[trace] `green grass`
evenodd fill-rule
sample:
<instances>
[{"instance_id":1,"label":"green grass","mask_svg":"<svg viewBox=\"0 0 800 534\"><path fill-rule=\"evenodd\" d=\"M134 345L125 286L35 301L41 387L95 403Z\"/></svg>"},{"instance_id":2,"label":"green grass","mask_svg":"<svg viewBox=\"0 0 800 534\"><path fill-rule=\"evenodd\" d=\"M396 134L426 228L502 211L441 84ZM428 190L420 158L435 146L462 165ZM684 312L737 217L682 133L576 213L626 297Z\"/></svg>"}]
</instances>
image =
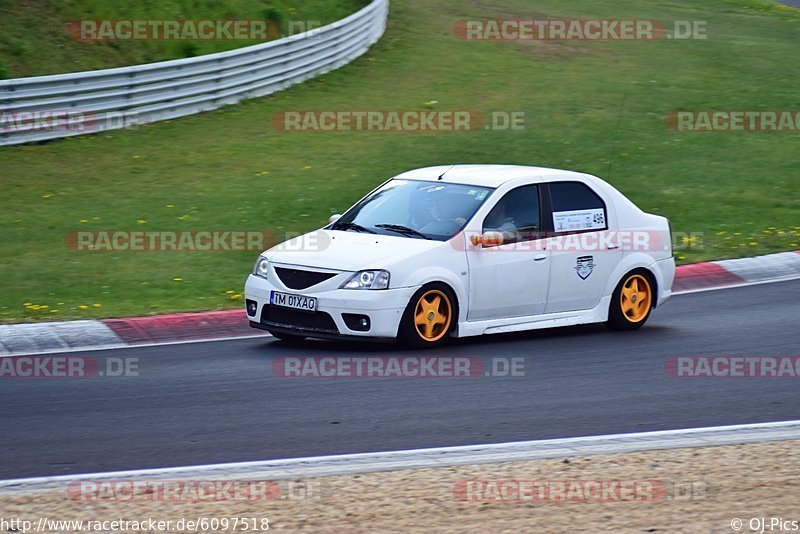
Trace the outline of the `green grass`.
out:
<instances>
[{"instance_id":1,"label":"green grass","mask_svg":"<svg viewBox=\"0 0 800 534\"><path fill-rule=\"evenodd\" d=\"M2 0L0 6L0 79L88 70L175 59L222 51L258 43L254 41L189 41L181 40L159 41L114 41L81 42L68 37L67 23L82 20L230 20L258 19L275 21L286 32L289 21L315 21L323 24L338 20L356 11L367 4L367 0L149 0L130 2L122 2L107 0L38 0L26 2Z\"/></svg>"},{"instance_id":2,"label":"green grass","mask_svg":"<svg viewBox=\"0 0 800 534\"><path fill-rule=\"evenodd\" d=\"M388 32L370 53L347 67L275 95L215 112L129 131L0 150L0 320L9 321L127 315L238 307L243 281L257 255L250 253L77 253L65 249L63 235L76 229L268 229L277 233L317 228L388 176L410 168L436 164L492 162L540 165L586 171L606 178L646 210L670 217L675 232L702 232L702 239L677 252L680 263L751 255L800 248L800 184L797 167L800 137L797 133L682 133L669 131L662 122L666 112L683 109L785 109L798 108L800 12L776 8L768 2L672 0L666 3L540 0L535 14L562 17L636 18L708 21L710 40L685 41L538 44L464 41L452 37L453 21L465 18L532 17L525 1L448 1L394 0ZM528 125L524 131L484 131L441 133L308 132L282 133L271 128L272 114L295 109L419 109L434 99L436 110L525 111Z\"/></svg>"}]
</instances>

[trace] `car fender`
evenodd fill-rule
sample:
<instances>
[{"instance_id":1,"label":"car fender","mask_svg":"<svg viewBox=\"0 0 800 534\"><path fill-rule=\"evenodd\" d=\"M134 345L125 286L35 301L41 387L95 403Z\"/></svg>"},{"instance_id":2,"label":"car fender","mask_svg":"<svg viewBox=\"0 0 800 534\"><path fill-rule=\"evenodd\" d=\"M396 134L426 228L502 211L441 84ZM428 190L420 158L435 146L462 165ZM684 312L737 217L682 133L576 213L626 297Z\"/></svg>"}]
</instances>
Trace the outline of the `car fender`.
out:
<instances>
[{"instance_id":1,"label":"car fender","mask_svg":"<svg viewBox=\"0 0 800 534\"><path fill-rule=\"evenodd\" d=\"M613 274L609 279L605 294L607 296L612 295L617 285L625 274L635 269L645 269L650 272L655 279L656 285L655 306L659 305L665 301L671 294L672 286L675 274L675 263L673 257L658 259L654 258L648 254L642 253L633 253L624 257Z\"/></svg>"},{"instance_id":2,"label":"car fender","mask_svg":"<svg viewBox=\"0 0 800 534\"><path fill-rule=\"evenodd\" d=\"M443 266L443 262L432 261L431 264L418 266L417 268L411 268L411 260L403 261L389 269L392 274L392 280L389 284L393 287L412 287L417 288L432 282L439 282L447 284L454 292L458 302L459 314L459 322L465 321L468 303L467 281L468 283L466 259L463 255L454 252L453 256L460 256L461 260L455 266L455 270ZM394 272L403 272L408 273L401 278L395 278ZM453 257L448 254L448 260L452 261ZM429 254L428 260L432 259Z\"/></svg>"},{"instance_id":3,"label":"car fender","mask_svg":"<svg viewBox=\"0 0 800 534\"><path fill-rule=\"evenodd\" d=\"M636 269L644 269L652 273L656 280L659 294L663 287L662 283L664 282L663 277L660 270L653 268L656 261L651 255L641 252L633 252L625 255L612 273L608 278L606 288L603 294L605 296L611 296L619 283L626 274Z\"/></svg>"}]
</instances>

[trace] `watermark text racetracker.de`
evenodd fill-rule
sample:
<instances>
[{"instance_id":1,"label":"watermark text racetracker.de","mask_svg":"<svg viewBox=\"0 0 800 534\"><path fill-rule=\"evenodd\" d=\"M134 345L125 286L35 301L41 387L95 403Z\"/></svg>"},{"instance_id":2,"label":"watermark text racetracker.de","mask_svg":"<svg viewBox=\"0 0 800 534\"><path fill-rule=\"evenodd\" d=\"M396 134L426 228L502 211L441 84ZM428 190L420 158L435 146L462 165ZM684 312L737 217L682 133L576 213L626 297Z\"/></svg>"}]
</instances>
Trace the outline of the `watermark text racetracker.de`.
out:
<instances>
[{"instance_id":1,"label":"watermark text racetracker.de","mask_svg":"<svg viewBox=\"0 0 800 534\"><path fill-rule=\"evenodd\" d=\"M307 20L290 20L283 23L270 19L235 19L177 20L160 19L92 20L83 19L69 22L66 26L68 36L74 40L84 42L107 41L178 41L268 41L283 37L309 32L309 38L318 33L322 22Z\"/></svg>"},{"instance_id":2,"label":"watermark text racetracker.de","mask_svg":"<svg viewBox=\"0 0 800 534\"><path fill-rule=\"evenodd\" d=\"M621 503L625 502L648 503L666 500L705 500L707 492L706 483L702 481L681 481L675 482L659 480L640 479L620 480L577 480L573 479L557 480L487 479L462 479L455 483L453 489L454 497L460 501L488 503L495 502L530 502L547 504L551 503L578 502Z\"/></svg>"},{"instance_id":3,"label":"watermark text racetracker.de","mask_svg":"<svg viewBox=\"0 0 800 534\"><path fill-rule=\"evenodd\" d=\"M96 114L75 110L54 110L16 111L0 111L0 131L7 132L52 131L61 131L81 133L95 131L97 127L97 118Z\"/></svg>"},{"instance_id":4,"label":"watermark text racetracker.de","mask_svg":"<svg viewBox=\"0 0 800 534\"><path fill-rule=\"evenodd\" d=\"M498 41L648 41L664 39L686 40L691 39L704 40L708 38L707 21L697 20L681 20L671 21L647 19L490 19L476 20L463 19L455 22L452 35L463 40L483 41L487 40Z\"/></svg>"},{"instance_id":5,"label":"watermark text racetracker.de","mask_svg":"<svg viewBox=\"0 0 800 534\"><path fill-rule=\"evenodd\" d=\"M137 112L124 112L110 111L102 113L98 113L75 109L41 109L29 111L14 111L0 110L0 133L20 133L53 132L72 133L76 134L89 133L110 129L134 129L139 123L139 117Z\"/></svg>"},{"instance_id":6,"label":"watermark text racetracker.de","mask_svg":"<svg viewBox=\"0 0 800 534\"><path fill-rule=\"evenodd\" d=\"M545 231L536 231L529 234L512 231L500 232L503 236L502 248L496 245L483 248L488 252L495 251L506 252L510 250L523 252L536 251L565 252L602 252L606 251L643 252L673 251L690 249L699 250L704 248L702 232L673 232L643 229L624 230L570 231L565 232ZM451 245L458 250L476 246L481 243L484 232L477 230L464 230L464 238L455 238L450 241Z\"/></svg>"},{"instance_id":7,"label":"watermark text racetracker.de","mask_svg":"<svg viewBox=\"0 0 800 534\"><path fill-rule=\"evenodd\" d=\"M318 480L245 480L195 479L189 480L103 479L101 480L75 480L68 483L67 494L71 500L90 502L125 502L142 501L175 503L186 502L192 503L205 502L249 502L285 500L292 501L319 499L329 490Z\"/></svg>"},{"instance_id":8,"label":"watermark text racetracker.de","mask_svg":"<svg viewBox=\"0 0 800 534\"><path fill-rule=\"evenodd\" d=\"M277 239L271 232L260 230L80 230L67 233L64 238L65 246L70 250L80 252L236 252L241 251L260 252L274 245ZM306 244L319 248L321 243L319 239L309 240Z\"/></svg>"},{"instance_id":9,"label":"watermark text racetracker.de","mask_svg":"<svg viewBox=\"0 0 800 534\"><path fill-rule=\"evenodd\" d=\"M80 378L78 379L101 377L138 377L140 372L140 363L138 357L112 357L96 358L87 356L65 355L36 355L32 356L13 356L0 358L0 378L21 379L29 378L37 379Z\"/></svg>"},{"instance_id":10,"label":"watermark text racetracker.de","mask_svg":"<svg viewBox=\"0 0 800 534\"><path fill-rule=\"evenodd\" d=\"M664 118L664 122L668 129L679 132L694 132L698 133L711 132L721 133L774 132L800 132L800 109L786 109L784 110L699 110L675 111L667 113Z\"/></svg>"},{"instance_id":11,"label":"watermark text racetracker.de","mask_svg":"<svg viewBox=\"0 0 800 534\"><path fill-rule=\"evenodd\" d=\"M329 356L300 357L288 356L276 358L272 363L272 371L275 376L286 378L443 378L514 377L525 376L525 357L500 357L484 358L469 356L456 357L444 356Z\"/></svg>"},{"instance_id":12,"label":"watermark text racetracker.de","mask_svg":"<svg viewBox=\"0 0 800 534\"><path fill-rule=\"evenodd\" d=\"M800 378L800 356L674 356L667 359L664 365L664 370L667 375L680 378Z\"/></svg>"},{"instance_id":13,"label":"watermark text racetracker.de","mask_svg":"<svg viewBox=\"0 0 800 534\"><path fill-rule=\"evenodd\" d=\"M526 129L526 115L524 111L493 111L487 114L474 110L432 110L294 110L275 113L271 122L274 129L284 132L345 132L358 131L381 132L462 132L480 130L503 131L518 131Z\"/></svg>"}]
</instances>

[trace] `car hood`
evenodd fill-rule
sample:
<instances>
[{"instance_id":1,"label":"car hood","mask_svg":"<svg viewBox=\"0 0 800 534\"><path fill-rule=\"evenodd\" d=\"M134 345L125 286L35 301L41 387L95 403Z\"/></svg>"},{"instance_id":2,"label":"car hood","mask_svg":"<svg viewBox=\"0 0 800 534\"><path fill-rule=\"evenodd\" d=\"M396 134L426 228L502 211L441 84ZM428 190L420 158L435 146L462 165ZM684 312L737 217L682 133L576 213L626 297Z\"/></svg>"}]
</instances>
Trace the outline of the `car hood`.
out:
<instances>
[{"instance_id":1,"label":"car hood","mask_svg":"<svg viewBox=\"0 0 800 534\"><path fill-rule=\"evenodd\" d=\"M446 244L440 241L405 237L321 229L297 237L275 246L264 253L268 260L274 263L347 271L388 268L391 264L410 256L423 253Z\"/></svg>"}]
</instances>

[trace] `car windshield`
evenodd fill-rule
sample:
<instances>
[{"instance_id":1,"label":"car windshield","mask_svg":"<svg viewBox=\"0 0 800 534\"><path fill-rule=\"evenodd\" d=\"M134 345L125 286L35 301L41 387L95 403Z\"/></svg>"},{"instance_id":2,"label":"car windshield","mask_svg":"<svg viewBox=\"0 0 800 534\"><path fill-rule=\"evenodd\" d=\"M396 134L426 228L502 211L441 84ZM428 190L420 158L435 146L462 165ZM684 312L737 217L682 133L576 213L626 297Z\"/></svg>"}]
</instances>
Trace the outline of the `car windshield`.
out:
<instances>
[{"instance_id":1,"label":"car windshield","mask_svg":"<svg viewBox=\"0 0 800 534\"><path fill-rule=\"evenodd\" d=\"M406 180L391 180L350 209L332 225L330 229L374 233L421 239L447 240L460 231L492 192L492 188L471 186L438 182Z\"/></svg>"}]
</instances>

